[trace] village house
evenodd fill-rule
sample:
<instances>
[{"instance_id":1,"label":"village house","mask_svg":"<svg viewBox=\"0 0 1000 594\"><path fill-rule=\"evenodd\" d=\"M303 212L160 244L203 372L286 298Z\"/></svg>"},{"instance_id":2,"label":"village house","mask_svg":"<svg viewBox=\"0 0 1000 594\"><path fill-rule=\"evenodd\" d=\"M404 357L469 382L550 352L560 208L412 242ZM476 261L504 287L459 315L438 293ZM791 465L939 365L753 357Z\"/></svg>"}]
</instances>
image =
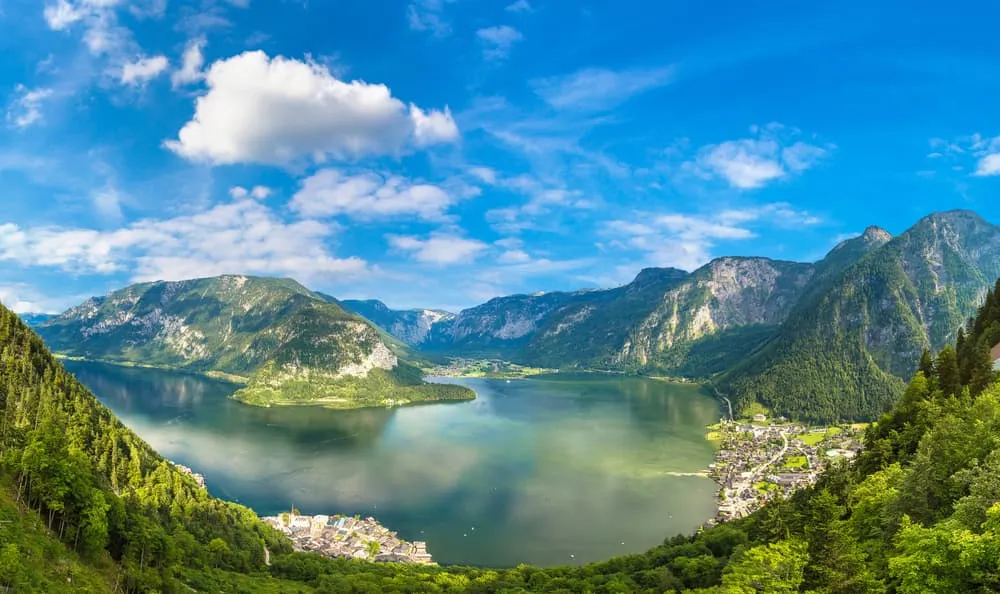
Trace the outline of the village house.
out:
<instances>
[{"instance_id":1,"label":"village house","mask_svg":"<svg viewBox=\"0 0 1000 594\"><path fill-rule=\"evenodd\" d=\"M993 361L993 366L994 370L1000 371L1000 342L991 350L991 357Z\"/></svg>"}]
</instances>

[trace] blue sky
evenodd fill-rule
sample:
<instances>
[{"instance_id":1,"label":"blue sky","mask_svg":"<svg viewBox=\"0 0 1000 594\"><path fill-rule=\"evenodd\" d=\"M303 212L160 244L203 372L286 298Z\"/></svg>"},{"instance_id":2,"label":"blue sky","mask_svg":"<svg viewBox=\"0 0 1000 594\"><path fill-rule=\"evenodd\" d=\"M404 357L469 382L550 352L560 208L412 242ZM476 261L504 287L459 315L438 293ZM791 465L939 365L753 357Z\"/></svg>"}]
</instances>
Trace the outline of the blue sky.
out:
<instances>
[{"instance_id":1,"label":"blue sky","mask_svg":"<svg viewBox=\"0 0 1000 594\"><path fill-rule=\"evenodd\" d=\"M392 306L459 309L501 294L608 286L628 282L642 266L696 267L719 255L756 255L795 260L817 260L838 241L874 224L897 234L931 211L966 207L1000 223L1000 47L993 41L1000 10L981 2L585 2L554 0L328 0L0 0L0 300L20 311L55 311L131 282L237 273L289 276L341 298L378 297Z\"/></svg>"}]
</instances>

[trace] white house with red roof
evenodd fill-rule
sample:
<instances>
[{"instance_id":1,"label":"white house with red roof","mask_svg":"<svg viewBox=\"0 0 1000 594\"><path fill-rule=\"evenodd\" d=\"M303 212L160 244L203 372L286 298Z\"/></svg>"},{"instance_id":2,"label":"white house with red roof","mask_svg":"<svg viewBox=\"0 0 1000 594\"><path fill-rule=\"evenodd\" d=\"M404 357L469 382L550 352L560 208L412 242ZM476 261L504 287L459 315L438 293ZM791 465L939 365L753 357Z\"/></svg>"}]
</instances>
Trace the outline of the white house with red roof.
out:
<instances>
[{"instance_id":1,"label":"white house with red roof","mask_svg":"<svg viewBox=\"0 0 1000 594\"><path fill-rule=\"evenodd\" d=\"M991 350L991 357L993 361L993 366L994 370L1000 371L1000 342Z\"/></svg>"}]
</instances>

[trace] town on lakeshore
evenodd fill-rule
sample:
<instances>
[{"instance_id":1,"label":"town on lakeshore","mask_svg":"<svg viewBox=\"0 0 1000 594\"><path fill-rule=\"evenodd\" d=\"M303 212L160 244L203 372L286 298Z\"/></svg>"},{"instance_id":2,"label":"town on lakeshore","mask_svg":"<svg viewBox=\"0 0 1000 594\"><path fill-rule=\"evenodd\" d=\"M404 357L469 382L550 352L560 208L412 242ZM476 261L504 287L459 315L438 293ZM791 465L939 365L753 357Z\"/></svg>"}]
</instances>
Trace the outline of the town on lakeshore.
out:
<instances>
[{"instance_id":1,"label":"town on lakeshore","mask_svg":"<svg viewBox=\"0 0 1000 594\"><path fill-rule=\"evenodd\" d=\"M496 359L483 359L451 358L447 363L426 369L427 377L475 377L499 379L512 379L551 373L558 373L558 369L550 369L524 366L507 361Z\"/></svg>"},{"instance_id":2,"label":"town on lakeshore","mask_svg":"<svg viewBox=\"0 0 1000 594\"><path fill-rule=\"evenodd\" d=\"M391 562L433 565L432 557L427 551L425 542L407 542L400 539L396 533L382 526L372 517L362 519L358 516L328 515L302 516L292 511L277 516L263 517L263 520L289 537L296 550L317 553L333 558L349 558L379 562Z\"/></svg>"},{"instance_id":3,"label":"town on lakeshore","mask_svg":"<svg viewBox=\"0 0 1000 594\"><path fill-rule=\"evenodd\" d=\"M815 483L824 468L836 459L853 459L862 448L861 439L865 424L855 424L825 427L809 427L803 424L786 422L783 418L770 422L764 414L756 414L751 421L720 420L718 424L710 426L709 439L719 444L714 463L709 466L709 475L719 484L717 517L710 524L744 517L763 506L766 502L777 497L788 497L796 490Z\"/></svg>"}]
</instances>

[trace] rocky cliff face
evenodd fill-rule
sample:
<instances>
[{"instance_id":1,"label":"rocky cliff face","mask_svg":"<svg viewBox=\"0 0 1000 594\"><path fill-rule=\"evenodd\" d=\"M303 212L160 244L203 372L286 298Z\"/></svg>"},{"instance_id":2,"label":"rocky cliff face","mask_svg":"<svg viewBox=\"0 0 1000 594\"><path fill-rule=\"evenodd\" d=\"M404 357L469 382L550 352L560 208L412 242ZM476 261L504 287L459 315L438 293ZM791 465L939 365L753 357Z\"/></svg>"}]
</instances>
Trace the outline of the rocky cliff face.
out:
<instances>
[{"instance_id":1,"label":"rocky cliff face","mask_svg":"<svg viewBox=\"0 0 1000 594\"><path fill-rule=\"evenodd\" d=\"M653 364L672 348L691 343L727 330L754 325L777 325L784 321L814 274L814 265L775 261L764 258L720 258L695 271L688 279L663 293L653 310L639 321L620 348L615 360L623 364L633 364L641 367Z\"/></svg>"},{"instance_id":2,"label":"rocky cliff face","mask_svg":"<svg viewBox=\"0 0 1000 594\"><path fill-rule=\"evenodd\" d=\"M427 348L472 354L512 356L516 353L554 313L576 303L585 302L601 292L582 291L573 293L554 292L529 295L515 295L493 299L482 305L464 310L452 319L434 326L426 344Z\"/></svg>"}]
</instances>

